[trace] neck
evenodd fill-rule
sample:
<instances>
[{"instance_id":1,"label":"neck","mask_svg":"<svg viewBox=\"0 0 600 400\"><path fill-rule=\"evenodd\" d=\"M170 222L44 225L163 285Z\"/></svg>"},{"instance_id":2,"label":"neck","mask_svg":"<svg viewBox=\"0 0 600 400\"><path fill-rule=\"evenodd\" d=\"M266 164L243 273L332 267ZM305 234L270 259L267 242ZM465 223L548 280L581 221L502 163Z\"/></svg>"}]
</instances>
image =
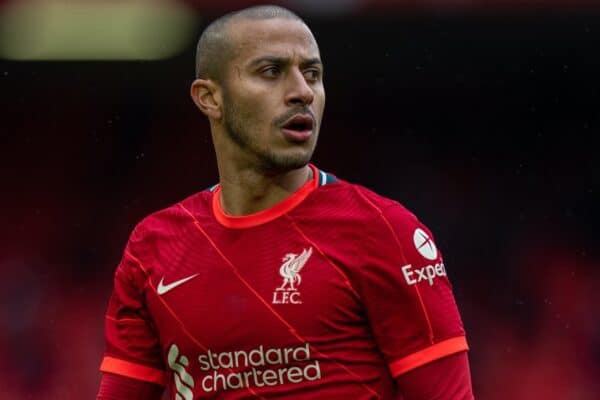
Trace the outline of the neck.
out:
<instances>
[{"instance_id":1,"label":"neck","mask_svg":"<svg viewBox=\"0 0 600 400\"><path fill-rule=\"evenodd\" d=\"M307 165L298 169L279 173L270 173L249 167L245 168L236 168L231 164L227 167L219 165L219 171L221 188L220 195L221 206L227 214L237 216L247 215L262 211L271 207L285 199L296 191L312 178L312 169Z\"/></svg>"}]
</instances>

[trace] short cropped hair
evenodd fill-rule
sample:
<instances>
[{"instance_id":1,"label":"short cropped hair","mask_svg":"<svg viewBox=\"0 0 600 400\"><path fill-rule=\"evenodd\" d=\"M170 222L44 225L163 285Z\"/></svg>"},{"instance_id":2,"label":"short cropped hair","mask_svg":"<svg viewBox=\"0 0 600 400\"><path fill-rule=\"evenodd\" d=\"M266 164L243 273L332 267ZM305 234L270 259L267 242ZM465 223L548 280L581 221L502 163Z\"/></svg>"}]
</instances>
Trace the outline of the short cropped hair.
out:
<instances>
[{"instance_id":1,"label":"short cropped hair","mask_svg":"<svg viewBox=\"0 0 600 400\"><path fill-rule=\"evenodd\" d=\"M197 44L196 53L196 78L203 79L209 79L221 82L224 77L224 73L230 60L235 56L233 44L228 31L229 24L236 19L246 19L259 20L277 18L285 18L304 22L298 15L287 9L279 6L271 5L259 5L228 13L211 22L204 30L201 35Z\"/></svg>"}]
</instances>

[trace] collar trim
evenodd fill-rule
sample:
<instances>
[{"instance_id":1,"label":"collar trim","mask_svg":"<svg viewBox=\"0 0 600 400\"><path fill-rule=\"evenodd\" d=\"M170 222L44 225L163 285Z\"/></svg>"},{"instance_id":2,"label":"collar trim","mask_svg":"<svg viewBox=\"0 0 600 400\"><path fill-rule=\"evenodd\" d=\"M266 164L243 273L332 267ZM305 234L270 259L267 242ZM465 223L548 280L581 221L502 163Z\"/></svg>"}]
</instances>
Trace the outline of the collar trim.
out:
<instances>
[{"instance_id":1,"label":"collar trim","mask_svg":"<svg viewBox=\"0 0 600 400\"><path fill-rule=\"evenodd\" d=\"M212 188L212 205L213 213L218 222L224 226L230 228L240 229L252 227L264 224L273 220L289 212L297 206L311 193L319 186L323 184L321 172L314 165L310 164L309 165L313 172L313 177L295 192L285 199L273 206L265 210L252 214L240 216L235 216L227 214L221 207L220 197L221 185L217 184Z\"/></svg>"}]
</instances>

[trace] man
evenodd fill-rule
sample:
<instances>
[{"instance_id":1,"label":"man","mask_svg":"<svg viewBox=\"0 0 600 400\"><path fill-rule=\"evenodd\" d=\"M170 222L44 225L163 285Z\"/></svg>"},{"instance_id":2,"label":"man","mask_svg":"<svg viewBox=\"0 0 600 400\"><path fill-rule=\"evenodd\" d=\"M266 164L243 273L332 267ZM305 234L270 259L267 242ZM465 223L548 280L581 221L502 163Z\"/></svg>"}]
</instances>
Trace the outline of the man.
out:
<instances>
[{"instance_id":1,"label":"man","mask_svg":"<svg viewBox=\"0 0 600 400\"><path fill-rule=\"evenodd\" d=\"M277 6L257 6L226 15L208 26L199 40L197 52L197 78L191 86L191 98L209 120L218 163L220 183L144 219L134 228L115 275L115 285L106 316L106 352L100 369L104 372L98 399L158 399L167 385L171 398L188 400L205 398L368 399L472 399L465 334L440 253L429 230L417 218L398 203L328 174L309 163L318 138L325 102L322 65L318 46L309 28L297 15Z\"/></svg>"}]
</instances>

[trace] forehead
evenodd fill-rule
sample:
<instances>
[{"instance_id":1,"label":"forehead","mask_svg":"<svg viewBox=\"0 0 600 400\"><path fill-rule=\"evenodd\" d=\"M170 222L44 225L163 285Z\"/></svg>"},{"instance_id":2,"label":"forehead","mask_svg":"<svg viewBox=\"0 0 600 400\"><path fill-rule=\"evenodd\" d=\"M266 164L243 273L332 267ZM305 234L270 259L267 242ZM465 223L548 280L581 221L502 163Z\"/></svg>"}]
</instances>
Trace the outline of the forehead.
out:
<instances>
[{"instance_id":1,"label":"forehead","mask_svg":"<svg viewBox=\"0 0 600 400\"><path fill-rule=\"evenodd\" d=\"M241 62L265 55L270 55L306 58L319 57L319 50L315 39L308 27L300 21L286 18L271 18L258 20L244 19L233 21L229 31L235 52L234 59Z\"/></svg>"}]
</instances>

